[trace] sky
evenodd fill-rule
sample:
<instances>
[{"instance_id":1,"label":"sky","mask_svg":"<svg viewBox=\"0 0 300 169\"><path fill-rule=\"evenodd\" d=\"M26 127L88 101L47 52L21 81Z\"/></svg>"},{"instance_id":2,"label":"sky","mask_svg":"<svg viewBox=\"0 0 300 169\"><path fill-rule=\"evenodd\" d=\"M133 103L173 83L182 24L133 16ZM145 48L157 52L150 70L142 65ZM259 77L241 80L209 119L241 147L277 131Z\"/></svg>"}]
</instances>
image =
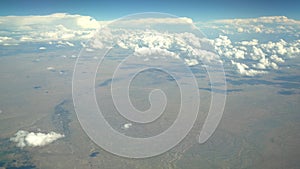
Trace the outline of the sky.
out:
<instances>
[{"instance_id":1,"label":"sky","mask_svg":"<svg viewBox=\"0 0 300 169\"><path fill-rule=\"evenodd\" d=\"M1 0L0 5L0 16L15 15L43 15L55 13L64 13L86 15L91 16L98 20L107 20L116 19L125 15L143 12L159 12L168 13L179 16L189 17L196 21L205 21L221 19L243 18L247 18L263 16L286 16L295 19L300 20L300 13L299 11L300 1L290 0L275 0L271 1L253 0L242 1L232 0L186 0L182 1L170 0L154 0L148 1L136 0L120 1L112 0L108 1L96 0L85 1L79 0L28 0L24 1L18 0Z\"/></svg>"}]
</instances>

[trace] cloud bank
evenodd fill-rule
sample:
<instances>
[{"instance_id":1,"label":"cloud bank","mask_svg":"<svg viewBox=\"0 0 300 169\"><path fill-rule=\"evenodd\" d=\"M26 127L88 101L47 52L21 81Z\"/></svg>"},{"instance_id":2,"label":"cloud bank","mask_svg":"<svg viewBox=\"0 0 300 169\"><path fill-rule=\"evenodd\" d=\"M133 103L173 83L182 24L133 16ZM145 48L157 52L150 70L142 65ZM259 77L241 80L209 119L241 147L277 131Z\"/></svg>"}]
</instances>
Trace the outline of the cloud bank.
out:
<instances>
[{"instance_id":1,"label":"cloud bank","mask_svg":"<svg viewBox=\"0 0 300 169\"><path fill-rule=\"evenodd\" d=\"M55 13L55 14L39 16L40 15L30 16L0 16L0 45L16 45L23 42L34 42L57 41L65 41L69 40L73 41L78 40L86 40L92 37L97 29L106 25L114 21L98 21L89 16L75 15L64 13ZM126 20L122 21L118 21L118 24L132 25L133 26L143 25L146 23L151 23L151 25L160 24L188 24L194 22L189 18L184 17L179 19L175 18L158 18L138 19L130 20L129 23Z\"/></svg>"},{"instance_id":2,"label":"cloud bank","mask_svg":"<svg viewBox=\"0 0 300 169\"><path fill-rule=\"evenodd\" d=\"M215 53L212 41L204 37L198 36L192 33L188 32L174 32L160 31L153 29L135 29L136 30L128 29L116 29L104 28L94 37L86 44L86 51L93 51L99 49L107 49L112 47L113 45L126 50L133 51L133 55L140 57L146 57L145 60L152 60L151 56L155 56L159 59L181 59L186 64L190 66L196 65L202 62L208 63L212 63L216 61L220 61L219 56Z\"/></svg>"},{"instance_id":3,"label":"cloud bank","mask_svg":"<svg viewBox=\"0 0 300 169\"><path fill-rule=\"evenodd\" d=\"M9 45L18 44L24 42L40 42L49 41L70 40L87 39L93 36L93 31L99 28L102 22L99 22L89 16L73 15L68 14L64 13L57 13L55 14L40 16L0 16L0 44L5 45Z\"/></svg>"},{"instance_id":4,"label":"cloud bank","mask_svg":"<svg viewBox=\"0 0 300 169\"><path fill-rule=\"evenodd\" d=\"M287 34L293 36L299 37L300 35L299 28L300 30L300 21L288 18L284 16L270 16L266 17L263 17L243 19L232 19L218 20L207 22L198 22L197 25L198 26L202 29L213 29L220 32L220 33L229 35L230 34L242 33L251 34Z\"/></svg>"},{"instance_id":5,"label":"cloud bank","mask_svg":"<svg viewBox=\"0 0 300 169\"><path fill-rule=\"evenodd\" d=\"M274 16L243 19L229 19L195 23L200 29L220 35L210 39L197 37L191 33L182 33L158 32L150 29L159 25L180 28L178 27L187 26L192 29L195 22L189 18L155 18L123 20L117 22L119 26L145 27L149 28L147 32L143 31L139 32L121 29L117 32L113 32L109 29L104 29L105 25L111 24L115 26L113 21L98 21L89 16L74 15L63 13L57 13L55 14L40 16L0 16L0 45L4 46L17 45L23 43L43 43L57 47L77 47L76 45L81 44L81 46L86 47L86 40L91 39L93 40L85 50L92 51L97 48L104 48L112 45L112 42L121 48L132 50L136 56L147 56L159 54L166 57L181 58L187 65L192 66L196 65L203 61L219 60L219 58L214 52L203 50L203 46L210 44L214 46L217 53L223 58L229 59L229 63L235 68L237 73L247 76L253 76L266 73L271 70L275 70L279 69L286 59L297 57L300 55L300 21L288 18L284 16ZM94 34L98 28L102 28L100 38L94 38ZM44 44L38 49L43 50L49 49ZM262 39L268 39L266 35L274 39L262 42ZM235 38L240 35L243 38ZM80 41L80 43L75 43L75 41ZM239 42L235 39L241 39Z\"/></svg>"},{"instance_id":6,"label":"cloud bank","mask_svg":"<svg viewBox=\"0 0 300 169\"><path fill-rule=\"evenodd\" d=\"M16 143L16 146L22 148L27 147L25 146L32 147L41 147L49 144L59 139L64 137L64 135L57 133L53 132L53 131L49 133L43 133L37 132L39 133L30 132L22 130L20 130L13 136L15 137L10 138L11 141Z\"/></svg>"}]
</instances>

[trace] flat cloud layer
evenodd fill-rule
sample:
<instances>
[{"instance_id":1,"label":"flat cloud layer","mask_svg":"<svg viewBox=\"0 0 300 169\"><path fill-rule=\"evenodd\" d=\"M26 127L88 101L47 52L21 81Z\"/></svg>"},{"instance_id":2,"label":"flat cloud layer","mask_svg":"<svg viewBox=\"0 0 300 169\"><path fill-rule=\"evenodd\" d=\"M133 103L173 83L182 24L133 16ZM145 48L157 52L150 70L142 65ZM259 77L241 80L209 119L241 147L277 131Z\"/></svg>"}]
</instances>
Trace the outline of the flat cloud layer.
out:
<instances>
[{"instance_id":1,"label":"flat cloud layer","mask_svg":"<svg viewBox=\"0 0 300 169\"><path fill-rule=\"evenodd\" d=\"M49 144L63 137L64 137L64 135L57 133L53 132L47 133L43 133L37 132L39 133L30 132L22 130L19 130L15 135L14 137L10 138L11 141L16 143L16 146L22 148L27 147L25 146L34 147L41 147Z\"/></svg>"}]
</instances>

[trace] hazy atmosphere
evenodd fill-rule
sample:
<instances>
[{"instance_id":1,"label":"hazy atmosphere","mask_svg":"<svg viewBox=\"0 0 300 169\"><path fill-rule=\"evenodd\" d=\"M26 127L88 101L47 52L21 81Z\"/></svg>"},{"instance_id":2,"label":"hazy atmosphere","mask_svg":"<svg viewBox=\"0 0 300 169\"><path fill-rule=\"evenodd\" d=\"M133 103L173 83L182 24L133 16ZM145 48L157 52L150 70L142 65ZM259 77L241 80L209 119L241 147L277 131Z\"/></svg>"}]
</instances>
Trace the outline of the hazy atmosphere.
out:
<instances>
[{"instance_id":1,"label":"hazy atmosphere","mask_svg":"<svg viewBox=\"0 0 300 169\"><path fill-rule=\"evenodd\" d=\"M86 3L82 1L40 1L31 0L23 2L13 1L1 1L0 22L0 169L74 169L115 168L130 169L134 168L189 169L223 168L288 169L300 168L300 124L300 22L299 3L290 1L231 1L152 1L147 2L131 1L117 2L93 1Z\"/></svg>"}]
</instances>

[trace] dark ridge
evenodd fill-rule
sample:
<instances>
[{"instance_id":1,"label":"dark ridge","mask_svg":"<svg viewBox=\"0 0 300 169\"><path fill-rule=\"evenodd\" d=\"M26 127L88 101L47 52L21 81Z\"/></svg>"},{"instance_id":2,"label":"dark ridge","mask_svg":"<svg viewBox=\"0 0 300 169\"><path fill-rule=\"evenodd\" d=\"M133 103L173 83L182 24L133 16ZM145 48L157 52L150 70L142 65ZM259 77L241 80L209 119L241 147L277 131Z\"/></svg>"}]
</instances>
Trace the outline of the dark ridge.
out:
<instances>
[{"instance_id":1,"label":"dark ridge","mask_svg":"<svg viewBox=\"0 0 300 169\"><path fill-rule=\"evenodd\" d=\"M63 133L66 137L70 135L69 124L71 122L70 117L70 113L65 106L70 102L66 100L63 100L62 102L55 106L54 111L54 113L52 117L52 121L58 132Z\"/></svg>"},{"instance_id":2,"label":"dark ridge","mask_svg":"<svg viewBox=\"0 0 300 169\"><path fill-rule=\"evenodd\" d=\"M300 76L298 75L294 75L290 76L283 76L275 77L274 80L278 80L290 82L294 82L298 83L296 82L300 83Z\"/></svg>"},{"instance_id":3,"label":"dark ridge","mask_svg":"<svg viewBox=\"0 0 300 169\"><path fill-rule=\"evenodd\" d=\"M209 86L225 86L227 84L223 83L209 83Z\"/></svg>"},{"instance_id":4,"label":"dark ridge","mask_svg":"<svg viewBox=\"0 0 300 169\"><path fill-rule=\"evenodd\" d=\"M238 86L246 84L249 85L271 85L279 87L285 89L289 89L293 88L294 89L298 89L300 88L300 84L299 83L291 82L274 82L265 80L257 79L243 79L237 80L227 79L227 82L233 85L238 85Z\"/></svg>"},{"instance_id":5,"label":"dark ridge","mask_svg":"<svg viewBox=\"0 0 300 169\"><path fill-rule=\"evenodd\" d=\"M100 152L94 152L89 155L91 157L96 157L99 153Z\"/></svg>"},{"instance_id":6,"label":"dark ridge","mask_svg":"<svg viewBox=\"0 0 300 169\"><path fill-rule=\"evenodd\" d=\"M282 91L278 91L277 93L283 95L292 95L297 93L294 91L280 90Z\"/></svg>"},{"instance_id":7,"label":"dark ridge","mask_svg":"<svg viewBox=\"0 0 300 169\"><path fill-rule=\"evenodd\" d=\"M112 79L108 79L98 85L100 87L102 87L110 85L112 81Z\"/></svg>"},{"instance_id":8,"label":"dark ridge","mask_svg":"<svg viewBox=\"0 0 300 169\"><path fill-rule=\"evenodd\" d=\"M166 72L162 70L158 69L151 68L140 72L135 78L140 77L144 77L142 78L146 80L142 82L148 82L148 85L155 85L164 83L168 81L171 82L176 80L170 75Z\"/></svg>"},{"instance_id":9,"label":"dark ridge","mask_svg":"<svg viewBox=\"0 0 300 169\"><path fill-rule=\"evenodd\" d=\"M19 167L8 167L5 169L36 169L36 166L21 166Z\"/></svg>"},{"instance_id":10,"label":"dark ridge","mask_svg":"<svg viewBox=\"0 0 300 169\"><path fill-rule=\"evenodd\" d=\"M191 66L190 68L192 73L197 74L197 73L202 74L206 74L207 72L205 68L197 66Z\"/></svg>"},{"instance_id":11,"label":"dark ridge","mask_svg":"<svg viewBox=\"0 0 300 169\"><path fill-rule=\"evenodd\" d=\"M41 86L35 86L32 88L37 89L41 89Z\"/></svg>"},{"instance_id":12,"label":"dark ridge","mask_svg":"<svg viewBox=\"0 0 300 169\"><path fill-rule=\"evenodd\" d=\"M205 90L210 92L221 93L221 94L228 93L237 92L244 91L241 89L231 89L225 90L213 88L198 88L201 90Z\"/></svg>"},{"instance_id":13,"label":"dark ridge","mask_svg":"<svg viewBox=\"0 0 300 169\"><path fill-rule=\"evenodd\" d=\"M255 85L263 84L266 85L275 85L276 83L270 81L257 79L245 79L235 80L227 79L226 81L231 84L234 85L244 85L242 84Z\"/></svg>"}]
</instances>

